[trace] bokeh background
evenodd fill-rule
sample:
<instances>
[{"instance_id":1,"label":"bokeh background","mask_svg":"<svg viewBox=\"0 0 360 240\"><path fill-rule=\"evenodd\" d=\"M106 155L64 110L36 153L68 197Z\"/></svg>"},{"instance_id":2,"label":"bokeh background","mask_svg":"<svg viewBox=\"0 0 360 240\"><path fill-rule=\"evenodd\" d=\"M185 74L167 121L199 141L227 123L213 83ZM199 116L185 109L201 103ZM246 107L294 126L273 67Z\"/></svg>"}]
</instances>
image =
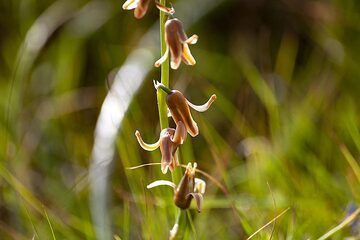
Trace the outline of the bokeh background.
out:
<instances>
[{"instance_id":1,"label":"bokeh background","mask_svg":"<svg viewBox=\"0 0 360 240\"><path fill-rule=\"evenodd\" d=\"M203 176L207 183L203 211L199 214L192 208L193 227L188 229L186 239L244 239L290 206L286 213L253 238L262 239L317 239L350 216L354 217L330 239L360 239L360 169L359 157L360 147L360 2L356 0L201 0L178 0L172 2L189 35L199 34L199 42L190 48L197 61L194 67L182 65L179 70L170 72L172 87L181 90L190 101L201 104L214 92L219 97L207 112L193 115L200 128L200 136L189 139L180 150L181 163L194 161L228 190L226 194L212 181ZM153 79L159 79L160 71L151 65L159 57L158 12L152 3L146 16L141 20L135 20L132 11L122 11L122 1L50 0L0 1L0 97L1 101L0 180L0 239L110 239L115 235L117 239L166 239L174 223L172 191L164 186L148 191L145 186L154 180L171 178L162 174L158 165L132 170L126 168L160 160L160 151L145 152L137 144L134 133L137 128L147 142L156 142L160 131Z\"/></svg>"}]
</instances>

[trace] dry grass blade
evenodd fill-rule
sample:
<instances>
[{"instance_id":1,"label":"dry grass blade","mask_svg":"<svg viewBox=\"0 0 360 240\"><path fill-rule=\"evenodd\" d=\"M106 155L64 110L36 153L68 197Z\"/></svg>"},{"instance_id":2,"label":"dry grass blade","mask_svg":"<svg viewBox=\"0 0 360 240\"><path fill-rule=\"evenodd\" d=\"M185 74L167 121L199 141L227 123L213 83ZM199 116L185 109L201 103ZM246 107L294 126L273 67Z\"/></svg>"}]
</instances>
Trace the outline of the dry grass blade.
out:
<instances>
[{"instance_id":1,"label":"dry grass blade","mask_svg":"<svg viewBox=\"0 0 360 240\"><path fill-rule=\"evenodd\" d=\"M275 221L288 211L291 208L289 207L283 211L278 215L270 221L256 231L250 236L246 239L248 240L252 238L261 231Z\"/></svg>"},{"instance_id":2,"label":"dry grass blade","mask_svg":"<svg viewBox=\"0 0 360 240\"><path fill-rule=\"evenodd\" d=\"M360 208L359 208L350 215L343 220L340 224L333 228L325 234L321 236L318 240L324 240L328 238L335 233L340 230L344 227L349 224L353 221L354 221L357 216L360 215Z\"/></svg>"},{"instance_id":3,"label":"dry grass blade","mask_svg":"<svg viewBox=\"0 0 360 240\"><path fill-rule=\"evenodd\" d=\"M273 201L274 209L275 213L277 210L275 198L269 183L267 182L268 187L271 194L271 195ZM275 219L273 226L270 237L269 236L269 240L271 240L275 231L276 224L276 220Z\"/></svg>"},{"instance_id":4,"label":"dry grass blade","mask_svg":"<svg viewBox=\"0 0 360 240\"><path fill-rule=\"evenodd\" d=\"M359 165L348 149L344 144L341 144L340 147L340 149L345 158L348 162L350 166L354 172L354 173L356 177L360 184L360 167Z\"/></svg>"}]
</instances>

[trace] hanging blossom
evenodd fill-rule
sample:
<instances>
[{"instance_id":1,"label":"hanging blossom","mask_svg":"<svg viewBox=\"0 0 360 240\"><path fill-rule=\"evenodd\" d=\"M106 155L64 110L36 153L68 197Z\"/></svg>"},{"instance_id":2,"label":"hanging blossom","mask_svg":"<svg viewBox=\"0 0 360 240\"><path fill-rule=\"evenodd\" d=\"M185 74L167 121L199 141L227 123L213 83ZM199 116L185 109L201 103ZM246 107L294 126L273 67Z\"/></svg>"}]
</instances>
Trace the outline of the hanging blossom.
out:
<instances>
[{"instance_id":1,"label":"hanging blossom","mask_svg":"<svg viewBox=\"0 0 360 240\"><path fill-rule=\"evenodd\" d=\"M147 186L148 189L159 186L164 185L172 187L174 190L174 202L176 206L182 209L189 209L192 199L195 199L198 212L201 212L202 207L203 197L206 188L206 184L204 180L195 177L195 172L198 164L194 163L192 167L191 163L188 163L184 174L177 187L173 182L165 180L158 180L152 183Z\"/></svg>"},{"instance_id":2,"label":"hanging blossom","mask_svg":"<svg viewBox=\"0 0 360 240\"><path fill-rule=\"evenodd\" d=\"M163 129L160 134L159 140L153 144L149 144L144 142L139 131L136 131L135 134L137 140L142 148L148 151L153 151L160 147L161 155L162 153L161 165L161 169L164 174L166 174L168 170L173 171L179 164L176 153L178 146L182 144L185 140L187 134L185 125L180 121L177 124L176 129L170 128Z\"/></svg>"},{"instance_id":3,"label":"hanging blossom","mask_svg":"<svg viewBox=\"0 0 360 240\"><path fill-rule=\"evenodd\" d=\"M172 69L177 69L179 66L182 60L185 64L190 65L195 65L196 62L190 51L188 44L194 44L198 41L198 36L194 34L189 39L184 30L182 22L176 18L168 19L165 24L165 34L166 50L164 54L160 59L155 62L155 66L158 67L166 60L168 56L170 50L171 59L170 64Z\"/></svg>"},{"instance_id":4,"label":"hanging blossom","mask_svg":"<svg viewBox=\"0 0 360 240\"><path fill-rule=\"evenodd\" d=\"M176 123L181 122L185 125L188 133L193 137L197 136L199 134L199 130L197 124L193 119L189 107L199 112L205 112L211 105L216 99L216 95L214 93L205 104L201 105L196 105L187 100L181 92L177 90L172 90L168 88L161 83L154 81L154 85L157 90L160 89L167 93L166 100L169 112L168 116L171 116Z\"/></svg>"},{"instance_id":5,"label":"hanging blossom","mask_svg":"<svg viewBox=\"0 0 360 240\"><path fill-rule=\"evenodd\" d=\"M139 19L143 17L146 13L148 9L149 3L152 1L148 0L127 0L122 6L123 9L126 10L130 10L135 9L134 12L134 14L135 18ZM164 6L157 2L155 2L157 8L169 14L173 14L176 12L175 11L172 7L170 8Z\"/></svg>"}]
</instances>

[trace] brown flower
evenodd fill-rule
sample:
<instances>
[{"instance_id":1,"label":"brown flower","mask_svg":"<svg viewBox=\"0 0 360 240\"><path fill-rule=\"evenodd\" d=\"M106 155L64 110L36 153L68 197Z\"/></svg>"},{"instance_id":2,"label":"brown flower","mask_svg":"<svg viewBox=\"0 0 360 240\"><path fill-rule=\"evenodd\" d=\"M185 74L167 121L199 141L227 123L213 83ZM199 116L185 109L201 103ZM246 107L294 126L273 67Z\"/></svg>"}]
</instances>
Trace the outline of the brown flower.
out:
<instances>
[{"instance_id":1,"label":"brown flower","mask_svg":"<svg viewBox=\"0 0 360 240\"><path fill-rule=\"evenodd\" d=\"M148 151L153 151L159 147L162 155L161 164L161 169L164 174L166 174L168 169L171 171L173 171L175 167L179 165L178 160L176 156L176 151L179 145L183 144L183 143L186 138L187 133L184 125L181 121L177 123L176 129L170 128L163 129L160 134L159 140L153 144L149 144L145 143L141 137L139 130L134 133L139 143L142 148Z\"/></svg>"},{"instance_id":2,"label":"brown flower","mask_svg":"<svg viewBox=\"0 0 360 240\"><path fill-rule=\"evenodd\" d=\"M171 69L177 69L182 61L188 65L192 65L196 64L196 62L190 51L188 44L195 44L198 39L198 35L192 35L189 39L187 36L183 28L182 22L176 18L166 20L165 27L165 31L166 51L164 55L160 59L155 62L155 66L158 67L166 60L170 50L171 60Z\"/></svg>"},{"instance_id":3,"label":"brown flower","mask_svg":"<svg viewBox=\"0 0 360 240\"><path fill-rule=\"evenodd\" d=\"M193 109L199 112L203 112L207 110L216 99L216 95L214 93L205 104L201 105L196 105L187 100L181 92L177 90L171 90L166 87L161 83L154 81L154 85L156 89L161 89L167 93L166 102L170 113L173 119L176 123L181 122L185 125L188 133L193 137L197 136L199 132L198 127L196 123L193 119L190 110L189 105Z\"/></svg>"},{"instance_id":4,"label":"brown flower","mask_svg":"<svg viewBox=\"0 0 360 240\"><path fill-rule=\"evenodd\" d=\"M123 4L122 8L125 10L130 10L135 9L134 12L134 16L138 19L142 18L146 13L147 12L150 1L151 0L128 0ZM171 14L175 13L174 9L172 8L168 8L164 6L157 2L155 2L158 9L167 13Z\"/></svg>"},{"instance_id":5,"label":"brown flower","mask_svg":"<svg viewBox=\"0 0 360 240\"><path fill-rule=\"evenodd\" d=\"M202 207L203 197L206 188L206 184L204 180L195 177L195 173L197 166L195 162L192 167L191 163L188 163L184 174L177 187L174 183L169 181L163 180L159 180L152 183L147 186L148 189L158 186L164 185L169 186L174 188L174 201L175 205L182 209L189 209L192 199L195 199L198 211L200 212Z\"/></svg>"}]
</instances>

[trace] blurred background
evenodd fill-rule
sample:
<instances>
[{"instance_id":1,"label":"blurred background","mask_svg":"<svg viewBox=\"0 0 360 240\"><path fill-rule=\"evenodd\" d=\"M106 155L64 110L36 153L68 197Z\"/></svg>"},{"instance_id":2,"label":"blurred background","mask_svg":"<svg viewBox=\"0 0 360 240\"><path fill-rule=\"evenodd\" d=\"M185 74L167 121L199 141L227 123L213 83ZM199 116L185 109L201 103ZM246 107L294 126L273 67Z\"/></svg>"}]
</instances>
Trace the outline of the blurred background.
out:
<instances>
[{"instance_id":1,"label":"blurred background","mask_svg":"<svg viewBox=\"0 0 360 240\"><path fill-rule=\"evenodd\" d=\"M253 239L317 239L348 217L355 217L330 238L335 239L360 239L359 209L360 205L360 105L360 2L356 0L205 0L171 1L189 36L199 34L199 43L190 47L198 63L192 67L182 64L179 69L170 73L170 87L181 90L190 101L201 105L214 92L218 99L207 112L193 115L201 132L197 138L188 138L180 150L181 163L194 161L227 189L226 193L208 178L198 175L208 182L202 213L198 214L192 205L193 229L187 230L186 239L244 239L286 209L291 208L275 222L256 235ZM132 11L122 11L122 1L50 0L0 0L0 97L1 101L0 178L0 239L112 239L166 239L174 223L172 189L164 187L147 191L146 185L158 179L170 179L170 175L163 176L158 165L131 170L127 167L161 160L159 151L145 152L137 144L134 133L138 128L146 142L155 142L160 133L155 91L151 80L160 78L160 70L152 67L155 60L159 58L158 11L151 1L148 13L142 20L134 19Z\"/></svg>"}]
</instances>

